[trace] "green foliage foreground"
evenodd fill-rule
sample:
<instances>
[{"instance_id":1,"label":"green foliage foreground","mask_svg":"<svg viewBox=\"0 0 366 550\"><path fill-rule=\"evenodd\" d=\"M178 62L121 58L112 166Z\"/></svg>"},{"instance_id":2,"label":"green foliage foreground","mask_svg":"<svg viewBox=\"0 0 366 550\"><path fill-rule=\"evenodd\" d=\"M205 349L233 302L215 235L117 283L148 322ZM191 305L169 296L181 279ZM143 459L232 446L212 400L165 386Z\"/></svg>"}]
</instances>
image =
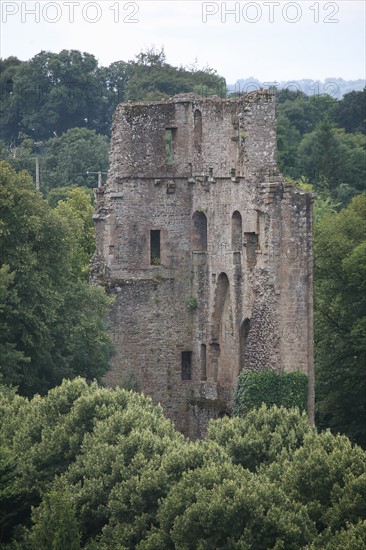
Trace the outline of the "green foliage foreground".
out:
<instances>
[{"instance_id":1,"label":"green foliage foreground","mask_svg":"<svg viewBox=\"0 0 366 550\"><path fill-rule=\"evenodd\" d=\"M4 449L0 456L0 491L9 511L1 516L2 541L9 548L47 550L84 549L277 549L358 549L365 546L366 453L343 436L333 436L328 432L318 435L308 424L306 415L294 409L261 407L248 413L244 418L225 418L212 422L206 440L189 443L164 417L161 408L153 405L150 399L122 389L105 389L78 378L53 389L44 397L35 396L31 401L3 387L0 400L0 435Z\"/></svg>"}]
</instances>

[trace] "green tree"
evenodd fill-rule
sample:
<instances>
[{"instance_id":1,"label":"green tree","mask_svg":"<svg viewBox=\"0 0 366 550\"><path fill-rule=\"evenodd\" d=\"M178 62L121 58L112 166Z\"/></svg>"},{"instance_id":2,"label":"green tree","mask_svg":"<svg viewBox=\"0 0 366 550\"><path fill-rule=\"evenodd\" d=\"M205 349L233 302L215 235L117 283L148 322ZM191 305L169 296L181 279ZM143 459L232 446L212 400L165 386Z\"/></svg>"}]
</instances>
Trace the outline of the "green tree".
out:
<instances>
[{"instance_id":1,"label":"green tree","mask_svg":"<svg viewBox=\"0 0 366 550\"><path fill-rule=\"evenodd\" d=\"M365 407L366 381L364 366L366 358L365 354L366 320L365 258L366 244L365 238L366 230L365 214L366 204L366 195L361 195L354 198L349 206L338 213L326 217L317 224L315 236L315 329L316 387L318 424L323 427L329 426L333 431L339 431L348 435L352 440L364 445L366 444L366 433L364 420L366 412Z\"/></svg>"},{"instance_id":2,"label":"green tree","mask_svg":"<svg viewBox=\"0 0 366 550\"><path fill-rule=\"evenodd\" d=\"M366 520L360 521L356 524L349 524L346 528L339 531L326 542L320 538L308 547L308 550L358 550L366 545Z\"/></svg>"},{"instance_id":3,"label":"green tree","mask_svg":"<svg viewBox=\"0 0 366 550\"><path fill-rule=\"evenodd\" d=\"M305 435L311 430L306 413L299 414L299 410L274 406L269 408L263 404L260 408L251 410L241 418L230 418L226 417L216 422L211 422L207 437L222 446L235 464L239 464L253 472L263 464L268 464L275 460L282 450L293 451L302 445Z\"/></svg>"},{"instance_id":4,"label":"green tree","mask_svg":"<svg viewBox=\"0 0 366 550\"><path fill-rule=\"evenodd\" d=\"M50 492L44 499L40 507L34 511L33 516L34 527L29 538L31 548L35 550L80 550L80 535L71 496L65 493L55 492Z\"/></svg>"},{"instance_id":5,"label":"green tree","mask_svg":"<svg viewBox=\"0 0 366 550\"><path fill-rule=\"evenodd\" d=\"M336 130L328 119L322 120L314 131L305 135L300 144L298 153L299 157L299 170L301 174L309 179L315 186L316 190L324 190L328 191L333 188L338 184L342 182L341 175L341 145Z\"/></svg>"},{"instance_id":6,"label":"green tree","mask_svg":"<svg viewBox=\"0 0 366 550\"><path fill-rule=\"evenodd\" d=\"M25 170L31 174L35 182L36 170L36 157L40 158L40 143L36 143L21 131L18 135L18 143L13 142L8 144L4 141L0 142L0 159L8 162L13 169L18 172L22 170Z\"/></svg>"},{"instance_id":7,"label":"green tree","mask_svg":"<svg viewBox=\"0 0 366 550\"><path fill-rule=\"evenodd\" d=\"M360 133L346 133L344 129L336 128L328 119L324 119L318 125L315 130L304 135L300 142L296 141L289 146L285 140L292 138L293 129L291 125L288 130L282 126L281 119L278 131L278 142L280 149L279 157L282 169L289 175L297 178L304 175L313 185L316 191L330 196L346 205L354 195L363 191L366 174L366 137Z\"/></svg>"},{"instance_id":8,"label":"green tree","mask_svg":"<svg viewBox=\"0 0 366 550\"><path fill-rule=\"evenodd\" d=\"M347 132L351 132L355 133L359 132L366 133L366 129L365 125L366 121L366 86L362 92L353 91L345 95L339 103L335 118L336 123Z\"/></svg>"},{"instance_id":9,"label":"green tree","mask_svg":"<svg viewBox=\"0 0 366 550\"><path fill-rule=\"evenodd\" d=\"M46 196L47 201L53 209L56 207L59 201L68 201L70 191L73 191L79 187L75 185L69 185L67 186L55 187L48 192ZM82 189L88 193L92 202L93 199L93 190L88 188L82 187L78 189Z\"/></svg>"},{"instance_id":10,"label":"green tree","mask_svg":"<svg viewBox=\"0 0 366 550\"><path fill-rule=\"evenodd\" d=\"M336 133L341 145L341 160L342 160L340 173L341 180L352 186L356 191L357 193L364 192L366 175L366 136L360 133L346 133L344 129L337 129Z\"/></svg>"},{"instance_id":11,"label":"green tree","mask_svg":"<svg viewBox=\"0 0 366 550\"><path fill-rule=\"evenodd\" d=\"M293 101L301 98L304 99L307 97L305 93L299 90L292 90L288 88L281 88L281 89L274 87L274 91L276 96L276 104L277 106L284 103L289 100Z\"/></svg>"},{"instance_id":12,"label":"green tree","mask_svg":"<svg viewBox=\"0 0 366 550\"><path fill-rule=\"evenodd\" d=\"M117 61L106 67L99 67L96 59L93 55L75 50L63 50L59 53L42 51L28 61L22 62L14 58L3 59L0 64L0 79L1 95L0 106L1 120L0 137L9 145L21 142L20 133L24 133L36 141L45 141L53 137L59 137L72 128L82 128L93 129L106 136L110 133L111 119L117 104L127 99L132 101L161 99L182 92L195 92L202 95L226 95L226 82L212 69L174 67L166 62L164 51L151 48L139 53L133 61ZM58 185L64 185L63 179Z\"/></svg>"},{"instance_id":13,"label":"green tree","mask_svg":"<svg viewBox=\"0 0 366 550\"><path fill-rule=\"evenodd\" d=\"M282 101L282 96L285 95L285 91L281 91L280 102L278 106L278 115L286 118L289 122L291 127L296 129L302 137L306 134L314 131L318 124L325 119L329 119L330 121L334 121L334 116L338 106L338 102L330 96L326 94L308 97L303 94L294 93L290 94L288 100Z\"/></svg>"},{"instance_id":14,"label":"green tree","mask_svg":"<svg viewBox=\"0 0 366 550\"><path fill-rule=\"evenodd\" d=\"M90 260L95 250L95 226L92 218L94 211L94 207L91 195L85 188L76 187L67 191L65 199L58 201L55 212L65 219L72 230L78 246L73 247L71 261L73 265L73 269L74 277L83 279L87 281L89 273Z\"/></svg>"},{"instance_id":15,"label":"green tree","mask_svg":"<svg viewBox=\"0 0 366 550\"><path fill-rule=\"evenodd\" d=\"M109 300L101 288L90 286L84 281L85 257L79 258L84 245L80 239L84 227L81 214L79 218L79 233L74 233L75 225L70 224L70 215L65 215L65 206L53 210L36 190L30 177L24 172L17 174L6 163L0 162L0 172L1 202L0 207L0 232L2 252L1 260L4 301L2 312L2 325L5 330L1 337L2 362L1 367L4 382L18 385L22 393L30 395L36 392L44 392L61 381L63 377L71 377L81 373L88 378L99 377L107 368L111 350L110 340L106 333L105 319L107 314ZM27 364L23 358L31 359Z\"/></svg>"},{"instance_id":16,"label":"green tree","mask_svg":"<svg viewBox=\"0 0 366 550\"><path fill-rule=\"evenodd\" d=\"M39 505L42 495L47 494L51 482L55 479L55 484L50 490L52 505L45 496L40 510L34 513L36 541L40 532L44 537L50 524L56 531L60 527L55 506L58 499L55 493L70 503L65 509L66 515L75 509L79 529L85 542L101 534L102 527L113 517L112 525L117 528L115 520L124 528L124 538L134 540L137 534L144 533L154 517L160 496L166 494L171 479L179 477L186 467L202 462L201 454L192 443L188 449L181 448L184 443L184 437L175 431L172 423L164 419L161 408L152 405L151 400L137 394L121 389L111 390L98 387L96 383L89 385L84 380L77 378L51 390L46 397L35 396L31 401L21 400L5 388L0 395L0 432L3 440L9 444L18 458L19 466L15 487L22 487L27 496L29 516L31 505ZM72 495L71 502L67 495Z\"/></svg>"},{"instance_id":17,"label":"green tree","mask_svg":"<svg viewBox=\"0 0 366 550\"><path fill-rule=\"evenodd\" d=\"M97 129L101 131L106 130L104 116L106 105L103 83L97 79L97 61L93 55L75 50L63 50L58 54L42 51L27 62L23 62L18 66L12 79L12 91L11 98L6 105L10 111L9 117L13 120L16 116L21 118L21 130L36 140L45 140L55 135L59 135L74 127L84 127ZM16 140L18 136L13 134L12 138Z\"/></svg>"},{"instance_id":18,"label":"green tree","mask_svg":"<svg viewBox=\"0 0 366 550\"><path fill-rule=\"evenodd\" d=\"M6 315L7 310L11 304L17 304L19 300L16 289L11 287L15 277L15 272L9 273L9 266L5 264L0 269L0 365L5 371L16 372L24 363L28 363L31 359L24 355L24 352L17 349L17 344L12 341L12 332L13 328L10 319ZM0 375L4 376L4 370Z\"/></svg>"},{"instance_id":19,"label":"green tree","mask_svg":"<svg viewBox=\"0 0 366 550\"><path fill-rule=\"evenodd\" d=\"M118 104L124 102L126 97L126 88L128 83L129 73L129 64L124 61L116 61L105 67L99 67L97 73L98 80L102 83L105 88L105 94L107 105L105 116L105 124L106 126L105 133L109 134L112 118L115 110Z\"/></svg>"},{"instance_id":20,"label":"green tree","mask_svg":"<svg viewBox=\"0 0 366 550\"><path fill-rule=\"evenodd\" d=\"M93 188L97 186L97 178L96 174L92 174L88 175L87 172L106 172L108 168L108 155L109 145L107 137L96 134L95 130L91 130L80 128L72 128L59 137L52 138L47 141L44 147L44 153L41 160L41 174L42 190L71 185L85 186Z\"/></svg>"},{"instance_id":21,"label":"green tree","mask_svg":"<svg viewBox=\"0 0 366 550\"><path fill-rule=\"evenodd\" d=\"M279 112L277 118L277 142L278 152L277 159L279 168L288 176L297 177L298 173L298 148L301 141L301 136L300 132L285 115Z\"/></svg>"},{"instance_id":22,"label":"green tree","mask_svg":"<svg viewBox=\"0 0 366 550\"><path fill-rule=\"evenodd\" d=\"M276 92L277 102L277 126L278 160L279 166L286 175L297 179L305 175L316 187L316 191L332 191L334 197L341 200L346 205L353 196L363 190L366 164L365 154L364 123L365 115L364 98L365 92L351 92L338 101L325 94L309 97L299 93L282 90Z\"/></svg>"},{"instance_id":23,"label":"green tree","mask_svg":"<svg viewBox=\"0 0 366 550\"><path fill-rule=\"evenodd\" d=\"M14 142L23 128L20 109L16 106L16 101L14 97L14 78L17 72L24 62L13 56L5 59L0 59L0 137L2 140L6 140L10 144Z\"/></svg>"},{"instance_id":24,"label":"green tree","mask_svg":"<svg viewBox=\"0 0 366 550\"><path fill-rule=\"evenodd\" d=\"M164 548L211 549L221 548L227 550L234 548L299 548L312 541L316 533L305 507L289 499L279 486L271 483L264 477L260 477L228 462L221 463L208 461L205 465L192 471L187 471L162 503L158 515L160 528L153 531L138 547L142 549Z\"/></svg>"},{"instance_id":25,"label":"green tree","mask_svg":"<svg viewBox=\"0 0 366 550\"><path fill-rule=\"evenodd\" d=\"M282 489L288 498L306 507L309 516L315 524L318 534L316 538L318 547L323 548L341 529L345 529L348 524L356 524L360 519L365 520L364 499L366 495L366 453L359 446L353 446L346 436L334 436L328 431L318 435L312 431L305 435L303 445L291 453L284 452L265 470L265 475L270 481L280 483Z\"/></svg>"},{"instance_id":26,"label":"green tree","mask_svg":"<svg viewBox=\"0 0 366 550\"><path fill-rule=\"evenodd\" d=\"M215 70L209 68L189 70L182 67L178 68L167 63L164 50L158 50L151 48L138 54L135 60L129 62L128 73L128 81L126 87L126 99L134 101L151 101L170 97L176 94L186 92L193 92L205 96L217 95L226 97L226 84L224 79L217 74Z\"/></svg>"},{"instance_id":27,"label":"green tree","mask_svg":"<svg viewBox=\"0 0 366 550\"><path fill-rule=\"evenodd\" d=\"M15 526L25 520L23 502L24 493L21 487L16 487L17 471L17 461L14 452L5 447L1 446L0 449L0 543L7 543L11 541Z\"/></svg>"}]
</instances>

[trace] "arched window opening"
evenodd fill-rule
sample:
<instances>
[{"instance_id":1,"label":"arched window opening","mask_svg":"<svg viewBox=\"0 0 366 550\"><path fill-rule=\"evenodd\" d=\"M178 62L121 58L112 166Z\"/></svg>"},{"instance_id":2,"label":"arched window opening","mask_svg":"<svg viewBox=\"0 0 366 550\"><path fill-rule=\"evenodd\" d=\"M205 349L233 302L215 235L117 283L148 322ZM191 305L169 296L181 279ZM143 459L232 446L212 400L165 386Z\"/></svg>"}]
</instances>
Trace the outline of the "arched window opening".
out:
<instances>
[{"instance_id":1,"label":"arched window opening","mask_svg":"<svg viewBox=\"0 0 366 550\"><path fill-rule=\"evenodd\" d=\"M196 211L193 215L192 220L192 234L191 238L192 242L192 250L195 252L207 252L207 218L203 212Z\"/></svg>"}]
</instances>

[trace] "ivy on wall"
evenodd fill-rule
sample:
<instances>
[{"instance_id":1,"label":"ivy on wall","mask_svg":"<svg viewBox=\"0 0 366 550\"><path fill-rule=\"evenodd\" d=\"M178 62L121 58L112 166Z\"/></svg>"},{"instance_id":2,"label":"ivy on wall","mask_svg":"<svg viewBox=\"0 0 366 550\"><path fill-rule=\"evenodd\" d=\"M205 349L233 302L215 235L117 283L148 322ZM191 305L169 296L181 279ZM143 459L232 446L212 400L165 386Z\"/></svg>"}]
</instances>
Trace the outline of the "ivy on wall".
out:
<instances>
[{"instance_id":1,"label":"ivy on wall","mask_svg":"<svg viewBox=\"0 0 366 550\"><path fill-rule=\"evenodd\" d=\"M266 370L258 372L243 372L239 375L235 395L233 410L234 416L241 416L247 413L250 409L259 408L263 402L268 406L274 405L288 407L286 408L299 407L300 411L307 410L308 388L308 379L307 375L301 372L284 373L271 370Z\"/></svg>"}]
</instances>

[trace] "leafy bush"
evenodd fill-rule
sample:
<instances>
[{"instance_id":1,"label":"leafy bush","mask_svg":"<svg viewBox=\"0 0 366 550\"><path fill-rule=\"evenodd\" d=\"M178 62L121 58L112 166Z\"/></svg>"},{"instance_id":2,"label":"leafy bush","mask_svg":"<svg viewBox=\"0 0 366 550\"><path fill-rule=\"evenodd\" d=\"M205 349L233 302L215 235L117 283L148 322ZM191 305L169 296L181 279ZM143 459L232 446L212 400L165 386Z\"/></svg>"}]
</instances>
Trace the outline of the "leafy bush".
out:
<instances>
[{"instance_id":1,"label":"leafy bush","mask_svg":"<svg viewBox=\"0 0 366 550\"><path fill-rule=\"evenodd\" d=\"M301 412L307 410L308 387L308 376L301 372L281 373L271 370L257 372L243 372L239 375L237 385L233 410L233 414L239 416L246 414L250 409L260 407L263 402L269 407L274 405L288 407L298 407Z\"/></svg>"},{"instance_id":2,"label":"leafy bush","mask_svg":"<svg viewBox=\"0 0 366 550\"><path fill-rule=\"evenodd\" d=\"M195 297L191 297L187 300L186 305L187 309L192 311L196 309L198 305L197 300Z\"/></svg>"}]
</instances>

